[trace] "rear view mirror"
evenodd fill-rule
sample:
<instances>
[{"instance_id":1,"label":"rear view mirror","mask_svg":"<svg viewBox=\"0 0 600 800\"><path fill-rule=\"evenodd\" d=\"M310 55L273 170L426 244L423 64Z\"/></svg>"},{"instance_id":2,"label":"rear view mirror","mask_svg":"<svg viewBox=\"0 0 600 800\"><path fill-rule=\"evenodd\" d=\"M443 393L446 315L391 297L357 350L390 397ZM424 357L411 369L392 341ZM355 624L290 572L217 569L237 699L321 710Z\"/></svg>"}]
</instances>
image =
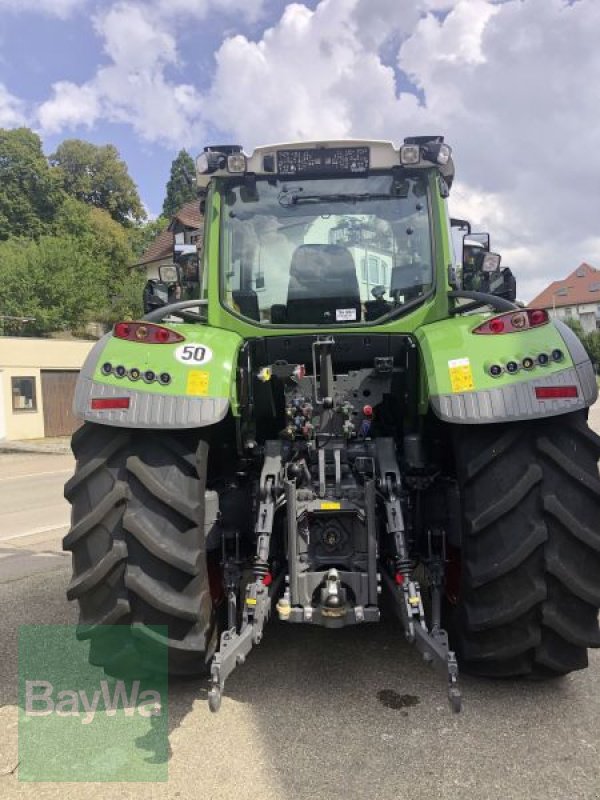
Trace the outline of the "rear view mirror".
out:
<instances>
[{"instance_id":1,"label":"rear view mirror","mask_svg":"<svg viewBox=\"0 0 600 800\"><path fill-rule=\"evenodd\" d=\"M468 232L463 238L463 247L466 248L489 251L490 247L490 238L489 233L474 233Z\"/></svg>"}]
</instances>

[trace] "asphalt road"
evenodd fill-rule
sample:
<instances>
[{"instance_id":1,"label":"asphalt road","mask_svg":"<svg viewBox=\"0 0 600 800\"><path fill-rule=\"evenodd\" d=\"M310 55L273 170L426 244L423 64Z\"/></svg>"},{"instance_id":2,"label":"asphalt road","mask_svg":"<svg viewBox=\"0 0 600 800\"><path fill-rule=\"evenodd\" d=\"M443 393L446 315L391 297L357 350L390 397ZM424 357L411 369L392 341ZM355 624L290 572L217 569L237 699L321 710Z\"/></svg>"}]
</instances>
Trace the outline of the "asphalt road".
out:
<instances>
[{"instance_id":1,"label":"asphalt road","mask_svg":"<svg viewBox=\"0 0 600 800\"><path fill-rule=\"evenodd\" d=\"M66 555L61 553L60 541L67 529L69 518L69 507L62 495L62 486L73 470L74 461L70 455L15 453L0 453L0 581L12 580L56 568L65 561Z\"/></svg>"},{"instance_id":2,"label":"asphalt road","mask_svg":"<svg viewBox=\"0 0 600 800\"><path fill-rule=\"evenodd\" d=\"M600 800L600 651L591 652L589 669L550 683L494 682L463 678L464 712L454 717L447 708L442 682L403 641L394 621L337 632L273 624L268 627L264 642L229 679L221 713L212 716L207 709L204 680L172 684L169 695L169 781L152 784L19 783L16 720L18 626L26 623L55 624L75 623L76 611L64 595L70 572L68 557L60 554L60 539L65 529L67 509L61 500L62 485L72 462L64 456L0 456L0 602L3 635L0 639L0 798L180 798L254 800L394 800L399 797L453 800ZM592 424L600 430L600 408L593 409Z\"/></svg>"}]
</instances>

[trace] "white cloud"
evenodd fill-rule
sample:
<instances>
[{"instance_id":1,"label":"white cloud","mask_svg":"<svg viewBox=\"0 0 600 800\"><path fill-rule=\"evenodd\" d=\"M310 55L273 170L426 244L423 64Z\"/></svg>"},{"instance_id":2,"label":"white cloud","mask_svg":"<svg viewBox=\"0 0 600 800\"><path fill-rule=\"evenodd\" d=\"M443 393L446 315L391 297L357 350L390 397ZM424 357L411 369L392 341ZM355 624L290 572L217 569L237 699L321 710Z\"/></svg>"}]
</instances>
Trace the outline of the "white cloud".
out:
<instances>
[{"instance_id":1,"label":"white cloud","mask_svg":"<svg viewBox=\"0 0 600 800\"><path fill-rule=\"evenodd\" d=\"M104 49L113 62L123 70L134 71L147 69L153 70L165 64L171 64L177 62L177 53L176 42L173 35L159 26L151 6L143 6L129 2L124 2L113 5L106 13L97 16L95 20L95 28L104 41Z\"/></svg>"},{"instance_id":2,"label":"white cloud","mask_svg":"<svg viewBox=\"0 0 600 800\"><path fill-rule=\"evenodd\" d=\"M410 134L443 132L455 151L458 179L451 198L452 212L489 228L496 246L519 275L524 296L533 294L540 284L564 274L585 259L600 266L599 203L595 180L600 170L600 117L597 112L600 60L597 32L600 28L600 4L595 0L396 0L321 0L313 10L294 2L255 40L239 34L227 37L215 53L215 67L208 91L200 92L193 79L176 79L183 71L177 40L183 25L197 25L199 39L204 18L221 14L228 25L265 13L264 0L128 0L105 5L95 24L108 60L90 81L78 87L64 80L54 85L52 97L39 108L40 124L47 130L58 131L99 118L130 124L142 138L200 149L206 129L240 142L248 149L260 143L306 138L358 136L399 140ZM75 0L58 0L74 8Z\"/></svg>"},{"instance_id":3,"label":"white cloud","mask_svg":"<svg viewBox=\"0 0 600 800\"><path fill-rule=\"evenodd\" d=\"M237 14L247 19L254 20L260 16L263 10L265 0L157 0L156 8L160 13L185 24L190 18L203 19L211 12L221 12L228 15Z\"/></svg>"},{"instance_id":4,"label":"white cloud","mask_svg":"<svg viewBox=\"0 0 600 800\"><path fill-rule=\"evenodd\" d=\"M334 0L323 0L314 11L300 4L289 4L278 24L265 32L260 42L253 42L242 36L227 39L216 54L217 69L206 110L212 123L250 146L265 141L346 136L352 134L379 135L385 129L391 105L399 114L410 114L419 105L414 95L406 93L397 98L393 69L382 62L375 48L366 47L364 42L381 44L385 36L401 30L404 24L402 3L395 2L399 12L397 19L389 16L390 2L377 0L368 30L361 24L366 0L354 0L342 4ZM390 130L399 130L397 116Z\"/></svg>"},{"instance_id":5,"label":"white cloud","mask_svg":"<svg viewBox=\"0 0 600 800\"><path fill-rule=\"evenodd\" d=\"M0 0L0 11L6 11L15 13L32 12L57 16L63 19L80 10L89 4L89 0Z\"/></svg>"},{"instance_id":6,"label":"white cloud","mask_svg":"<svg viewBox=\"0 0 600 800\"><path fill-rule=\"evenodd\" d=\"M12 128L27 124L24 104L21 100L10 93L4 85L0 82L0 128Z\"/></svg>"},{"instance_id":7,"label":"white cloud","mask_svg":"<svg viewBox=\"0 0 600 800\"><path fill-rule=\"evenodd\" d=\"M165 75L165 69L178 63L176 40L172 34L161 25L152 7L139 5L133 2L120 2L95 18L94 25L103 42L110 63L99 68L93 79L79 86L66 82L54 84L52 99L41 105L38 112L39 123L44 133L56 133L80 124L91 125L99 118L131 125L142 138L180 146L197 143L200 129L200 100L196 89L191 84L171 82Z\"/></svg>"},{"instance_id":8,"label":"white cloud","mask_svg":"<svg viewBox=\"0 0 600 800\"><path fill-rule=\"evenodd\" d=\"M597 111L597 87L600 83L600 51L596 42L600 21L600 4L591 0L569 4L562 0L512 0L499 4L486 0L424 1L417 16L414 5L383 0L322 1L313 12L302 5L289 5L279 22L254 42L240 35L226 40L216 54L217 69L206 109L211 124L250 147L260 142L353 135L398 139L414 133L443 133L454 148L459 180L451 198L453 214L469 213L476 224L489 227L495 244L519 276L522 296L531 296L542 283L568 272L582 259L600 264L597 237L600 202L595 184L600 168L600 126ZM382 60L378 49L390 35L400 38L398 66L423 95L422 104L408 87L400 91L396 75ZM448 12L442 15L426 13L428 9Z\"/></svg>"},{"instance_id":9,"label":"white cloud","mask_svg":"<svg viewBox=\"0 0 600 800\"><path fill-rule=\"evenodd\" d=\"M444 22L428 30L424 21L401 49L399 61L425 93L427 110L439 117L456 152L463 197L481 197L479 221L489 226L498 246L519 276L524 297L536 293L529 288L566 274L584 259L600 265L596 234L600 207L594 179L600 167L600 154L595 145L600 137L596 87L600 81L600 55L595 36L600 24L600 6L592 0L581 0L573 6L559 0L512 1L496 6L481 2L459 3ZM454 198L453 208L465 201ZM452 60L452 51L460 56Z\"/></svg>"},{"instance_id":10,"label":"white cloud","mask_svg":"<svg viewBox=\"0 0 600 800\"><path fill-rule=\"evenodd\" d=\"M100 106L97 94L91 86L78 86L68 81L62 81L54 84L52 88L53 94L52 98L43 103L38 110L38 120L44 132L48 134L56 133L67 127L85 126L89 128L94 124L100 113Z\"/></svg>"}]
</instances>

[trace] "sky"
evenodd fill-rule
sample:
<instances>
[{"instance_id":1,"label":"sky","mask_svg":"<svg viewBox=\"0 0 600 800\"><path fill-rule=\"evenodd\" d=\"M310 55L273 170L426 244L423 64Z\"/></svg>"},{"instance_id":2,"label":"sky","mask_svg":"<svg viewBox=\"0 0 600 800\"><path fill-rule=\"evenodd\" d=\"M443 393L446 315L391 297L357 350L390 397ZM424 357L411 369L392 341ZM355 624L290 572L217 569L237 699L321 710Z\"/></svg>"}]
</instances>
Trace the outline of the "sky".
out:
<instances>
[{"instance_id":1,"label":"sky","mask_svg":"<svg viewBox=\"0 0 600 800\"><path fill-rule=\"evenodd\" d=\"M41 135L47 155L66 137L115 144L126 161L150 216L160 213L171 161L183 146L195 157L207 143L240 143L248 153L257 145L296 140L355 137L391 140L398 145L408 135L443 134L453 149L457 175L449 203L452 215L470 219L476 229L491 232L492 246L517 275L520 298L528 300L552 280L566 276L584 260L600 269L600 89L600 0L313 0L292 4L281 0L0 0L0 127L30 126Z\"/></svg>"}]
</instances>

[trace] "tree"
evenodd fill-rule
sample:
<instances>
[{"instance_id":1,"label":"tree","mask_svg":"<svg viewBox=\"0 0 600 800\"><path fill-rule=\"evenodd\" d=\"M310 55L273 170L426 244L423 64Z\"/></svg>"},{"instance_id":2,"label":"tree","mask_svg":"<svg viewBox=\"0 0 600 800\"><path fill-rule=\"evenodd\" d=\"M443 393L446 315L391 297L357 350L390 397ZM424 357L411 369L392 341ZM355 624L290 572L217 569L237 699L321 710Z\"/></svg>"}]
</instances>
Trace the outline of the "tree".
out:
<instances>
[{"instance_id":1,"label":"tree","mask_svg":"<svg viewBox=\"0 0 600 800\"><path fill-rule=\"evenodd\" d=\"M600 365L600 329L589 333L585 338L584 345L597 371Z\"/></svg>"},{"instance_id":2,"label":"tree","mask_svg":"<svg viewBox=\"0 0 600 800\"><path fill-rule=\"evenodd\" d=\"M123 225L128 226L146 217L136 186L129 174L125 162L121 160L117 149L112 145L99 146L82 140L73 139L64 141L50 157L50 162L60 177L64 189L69 195L82 202L108 212L113 219Z\"/></svg>"},{"instance_id":3,"label":"tree","mask_svg":"<svg viewBox=\"0 0 600 800\"><path fill-rule=\"evenodd\" d=\"M583 342L585 338L585 334L581 323L578 319L572 318L568 318L564 320L566 324L577 336Z\"/></svg>"},{"instance_id":4,"label":"tree","mask_svg":"<svg viewBox=\"0 0 600 800\"><path fill-rule=\"evenodd\" d=\"M103 281L101 290L102 302L96 311L94 319L111 323L123 317L139 316L143 313L142 298L145 273L141 275L130 267L137 254L134 248L136 241L135 232L141 229L141 225L125 228L111 218L106 211L89 206L73 198L68 198L58 221L61 233L76 238L81 250L89 255L97 266L98 279ZM147 223L151 226L155 223Z\"/></svg>"},{"instance_id":5,"label":"tree","mask_svg":"<svg viewBox=\"0 0 600 800\"><path fill-rule=\"evenodd\" d=\"M597 330L585 333L581 324L578 319L568 319L564 321L578 337L583 345L591 360L594 366L597 372L600 364L600 330Z\"/></svg>"},{"instance_id":6,"label":"tree","mask_svg":"<svg viewBox=\"0 0 600 800\"><path fill-rule=\"evenodd\" d=\"M106 305L105 277L92 256L81 248L79 240L73 237L45 236L38 241L13 239L0 244L0 310L3 315L35 318L20 333L39 335L58 330L81 328L85 322L96 318L97 310ZM10 327L5 326L5 332L10 332Z\"/></svg>"},{"instance_id":7,"label":"tree","mask_svg":"<svg viewBox=\"0 0 600 800\"><path fill-rule=\"evenodd\" d=\"M193 160L186 150L182 149L172 163L171 168L170 177L166 187L166 196L163 205L163 215L168 218L172 217L185 203L196 199L197 193L193 177L195 174L195 165Z\"/></svg>"},{"instance_id":8,"label":"tree","mask_svg":"<svg viewBox=\"0 0 600 800\"><path fill-rule=\"evenodd\" d=\"M41 141L38 135L26 128L10 130L0 129L0 240L5 240L12 236L22 236L30 238L37 238L45 233L50 232L57 213L64 199L64 194L43 153Z\"/></svg>"},{"instance_id":9,"label":"tree","mask_svg":"<svg viewBox=\"0 0 600 800\"><path fill-rule=\"evenodd\" d=\"M164 216L159 216L158 218L136 225L128 230L129 238L134 257L140 257L159 234L163 232L169 225L169 219Z\"/></svg>"}]
</instances>

